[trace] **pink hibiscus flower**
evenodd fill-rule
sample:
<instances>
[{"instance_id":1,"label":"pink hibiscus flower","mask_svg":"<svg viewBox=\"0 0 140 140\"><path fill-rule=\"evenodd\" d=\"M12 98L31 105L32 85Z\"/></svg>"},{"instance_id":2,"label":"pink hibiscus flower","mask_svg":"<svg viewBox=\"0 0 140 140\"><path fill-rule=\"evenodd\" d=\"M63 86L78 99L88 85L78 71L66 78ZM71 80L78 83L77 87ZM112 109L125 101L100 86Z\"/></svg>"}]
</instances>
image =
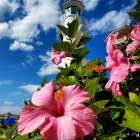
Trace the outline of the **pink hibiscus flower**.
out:
<instances>
[{"instance_id":1,"label":"pink hibiscus flower","mask_svg":"<svg viewBox=\"0 0 140 140\"><path fill-rule=\"evenodd\" d=\"M134 28L131 33L130 35L130 39L131 38L133 42L128 45L126 49L127 54L131 54L132 53L137 49L140 44L140 22L138 23L134 26Z\"/></svg>"},{"instance_id":2,"label":"pink hibiscus flower","mask_svg":"<svg viewBox=\"0 0 140 140\"><path fill-rule=\"evenodd\" d=\"M54 51L56 52L52 52L51 59L52 62L58 65L60 63L61 59L67 57L68 55L68 53L64 51L60 52L62 51Z\"/></svg>"},{"instance_id":3,"label":"pink hibiscus flower","mask_svg":"<svg viewBox=\"0 0 140 140\"><path fill-rule=\"evenodd\" d=\"M107 47L108 57L106 59L107 63L106 66L110 71L110 78L105 87L107 91L111 89L113 93L117 96L121 96L123 95L121 91L120 90L119 84L117 84L123 82L126 78L128 76L129 72L132 72L140 70L140 64L135 64L131 65L128 58L125 57L119 49L115 48L115 47L114 43L117 37L117 32L115 35L111 34L109 38L107 43Z\"/></svg>"},{"instance_id":4,"label":"pink hibiscus flower","mask_svg":"<svg viewBox=\"0 0 140 140\"><path fill-rule=\"evenodd\" d=\"M32 103L36 106L26 106L22 111L20 115L20 118L18 122L18 133L22 135L29 133L33 131L38 128L39 128L40 132L43 136L45 140L74 140L77 138L81 138L88 134L92 133L94 126L95 116L92 110L84 105L82 104L85 100L89 99L89 94L83 90L78 86L75 85L64 87L60 90L54 92L53 83L51 82L47 84L39 91L35 92L32 98Z\"/></svg>"}]
</instances>

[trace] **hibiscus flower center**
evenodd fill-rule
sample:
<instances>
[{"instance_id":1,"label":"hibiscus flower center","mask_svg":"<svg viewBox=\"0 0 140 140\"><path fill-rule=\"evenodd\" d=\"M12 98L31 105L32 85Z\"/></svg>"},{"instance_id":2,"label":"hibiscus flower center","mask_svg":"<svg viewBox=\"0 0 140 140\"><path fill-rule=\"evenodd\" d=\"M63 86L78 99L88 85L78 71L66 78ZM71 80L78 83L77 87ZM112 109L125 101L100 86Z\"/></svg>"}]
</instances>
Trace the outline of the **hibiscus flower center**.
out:
<instances>
[{"instance_id":1,"label":"hibiscus flower center","mask_svg":"<svg viewBox=\"0 0 140 140\"><path fill-rule=\"evenodd\" d=\"M64 110L62 106L60 101L61 101L63 94L64 93L60 90L58 90L55 92L55 96L54 97L57 102L57 108L56 117L59 117L64 115Z\"/></svg>"}]
</instances>

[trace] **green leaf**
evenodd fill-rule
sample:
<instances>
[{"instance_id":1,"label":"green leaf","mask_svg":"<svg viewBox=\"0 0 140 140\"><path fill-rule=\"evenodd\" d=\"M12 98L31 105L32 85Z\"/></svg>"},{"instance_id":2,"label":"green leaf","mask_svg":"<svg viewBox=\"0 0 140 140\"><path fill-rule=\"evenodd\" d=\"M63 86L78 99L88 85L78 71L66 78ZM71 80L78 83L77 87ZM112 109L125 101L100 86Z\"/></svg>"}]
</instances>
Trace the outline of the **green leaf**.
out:
<instances>
[{"instance_id":1,"label":"green leaf","mask_svg":"<svg viewBox=\"0 0 140 140\"><path fill-rule=\"evenodd\" d=\"M103 131L103 127L96 119L95 123L96 129L99 136L101 136L102 135L104 130Z\"/></svg>"},{"instance_id":2,"label":"green leaf","mask_svg":"<svg viewBox=\"0 0 140 140\"><path fill-rule=\"evenodd\" d=\"M104 107L109 101L110 100L101 100L103 101L99 101L95 102L90 106L96 115L97 115L101 112Z\"/></svg>"},{"instance_id":3,"label":"green leaf","mask_svg":"<svg viewBox=\"0 0 140 140\"><path fill-rule=\"evenodd\" d=\"M130 92L129 93L129 98L131 102L138 106L140 106L140 96L134 93Z\"/></svg>"},{"instance_id":4,"label":"green leaf","mask_svg":"<svg viewBox=\"0 0 140 140\"><path fill-rule=\"evenodd\" d=\"M71 56L77 60L77 62L81 62L81 59L82 61L84 57L85 59L85 57L89 52L86 47L81 47L83 48L79 48L75 50L71 53Z\"/></svg>"},{"instance_id":5,"label":"green leaf","mask_svg":"<svg viewBox=\"0 0 140 140\"><path fill-rule=\"evenodd\" d=\"M47 82L46 78L45 77L41 83L41 86L44 87Z\"/></svg>"},{"instance_id":6,"label":"green leaf","mask_svg":"<svg viewBox=\"0 0 140 140\"><path fill-rule=\"evenodd\" d=\"M68 35L68 30L65 26L59 25L56 26L60 29L61 33L62 32L66 35Z\"/></svg>"},{"instance_id":7,"label":"green leaf","mask_svg":"<svg viewBox=\"0 0 140 140\"><path fill-rule=\"evenodd\" d=\"M128 14L135 19L140 20L140 12L138 11L136 12L129 12Z\"/></svg>"},{"instance_id":8,"label":"green leaf","mask_svg":"<svg viewBox=\"0 0 140 140\"><path fill-rule=\"evenodd\" d=\"M116 112L111 116L112 120L114 120L120 116L120 112L116 111L118 112Z\"/></svg>"},{"instance_id":9,"label":"green leaf","mask_svg":"<svg viewBox=\"0 0 140 140\"><path fill-rule=\"evenodd\" d=\"M6 133L6 129L2 128L0 128L0 133L1 131L4 135Z\"/></svg>"},{"instance_id":10,"label":"green leaf","mask_svg":"<svg viewBox=\"0 0 140 140\"><path fill-rule=\"evenodd\" d=\"M22 136L20 135L15 138L12 140L29 140L28 135L24 135Z\"/></svg>"},{"instance_id":11,"label":"green leaf","mask_svg":"<svg viewBox=\"0 0 140 140\"><path fill-rule=\"evenodd\" d=\"M126 108L125 113L123 119L123 124L124 126L129 128L133 130L133 131L140 132L140 116L135 113L135 112L131 110L127 110Z\"/></svg>"},{"instance_id":12,"label":"green leaf","mask_svg":"<svg viewBox=\"0 0 140 140\"><path fill-rule=\"evenodd\" d=\"M75 36L78 31L79 23L78 19L75 19L75 20L68 24L68 33L69 37L74 38L72 37L76 37Z\"/></svg>"},{"instance_id":13,"label":"green leaf","mask_svg":"<svg viewBox=\"0 0 140 140\"><path fill-rule=\"evenodd\" d=\"M116 140L117 137L121 138L125 138L126 136L126 134L122 132L126 129L123 127L121 128L119 128L119 130L108 135L103 135L101 136L101 140Z\"/></svg>"},{"instance_id":14,"label":"green leaf","mask_svg":"<svg viewBox=\"0 0 140 140\"><path fill-rule=\"evenodd\" d=\"M118 101L119 101L123 104L124 104L126 109L132 110L134 112L139 116L140 116L140 112L138 112L137 108L131 103L129 99L123 96L119 97L116 97Z\"/></svg>"},{"instance_id":15,"label":"green leaf","mask_svg":"<svg viewBox=\"0 0 140 140\"><path fill-rule=\"evenodd\" d=\"M72 49L73 49L70 43L68 42L58 42L54 44L53 45L53 49L54 47L55 51L66 51L70 53L71 53Z\"/></svg>"},{"instance_id":16,"label":"green leaf","mask_svg":"<svg viewBox=\"0 0 140 140\"><path fill-rule=\"evenodd\" d=\"M76 77L74 76L63 76L57 81L58 83L58 81L63 83L63 84L67 86L68 85L79 84L79 83Z\"/></svg>"},{"instance_id":17,"label":"green leaf","mask_svg":"<svg viewBox=\"0 0 140 140\"><path fill-rule=\"evenodd\" d=\"M8 139L4 136L0 136L0 140L6 140Z\"/></svg>"},{"instance_id":18,"label":"green leaf","mask_svg":"<svg viewBox=\"0 0 140 140\"><path fill-rule=\"evenodd\" d=\"M94 98L95 95L98 89L98 79L97 78L90 80L91 79L86 80L85 89L87 91L90 93L90 97L93 98Z\"/></svg>"},{"instance_id":19,"label":"green leaf","mask_svg":"<svg viewBox=\"0 0 140 140\"><path fill-rule=\"evenodd\" d=\"M81 46L92 40L92 38L84 37L85 38L81 38L80 41L77 46Z\"/></svg>"},{"instance_id":20,"label":"green leaf","mask_svg":"<svg viewBox=\"0 0 140 140\"><path fill-rule=\"evenodd\" d=\"M40 134L39 136L37 136L29 140L43 140L43 138Z\"/></svg>"}]
</instances>

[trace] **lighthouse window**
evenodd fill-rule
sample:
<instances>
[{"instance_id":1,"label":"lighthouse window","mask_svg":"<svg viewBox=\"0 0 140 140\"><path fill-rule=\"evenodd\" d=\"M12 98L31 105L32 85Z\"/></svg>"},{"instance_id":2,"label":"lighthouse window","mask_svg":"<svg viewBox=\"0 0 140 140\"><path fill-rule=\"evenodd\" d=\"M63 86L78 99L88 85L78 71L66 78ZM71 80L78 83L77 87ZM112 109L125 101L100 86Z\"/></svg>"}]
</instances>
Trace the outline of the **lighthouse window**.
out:
<instances>
[{"instance_id":1,"label":"lighthouse window","mask_svg":"<svg viewBox=\"0 0 140 140\"><path fill-rule=\"evenodd\" d=\"M70 15L71 13L71 7L67 7L65 11L66 16L67 15Z\"/></svg>"},{"instance_id":2,"label":"lighthouse window","mask_svg":"<svg viewBox=\"0 0 140 140\"><path fill-rule=\"evenodd\" d=\"M78 14L78 8L76 6L72 6L71 9L71 14Z\"/></svg>"},{"instance_id":3,"label":"lighthouse window","mask_svg":"<svg viewBox=\"0 0 140 140\"><path fill-rule=\"evenodd\" d=\"M79 7L78 10L78 15L82 14L81 13Z\"/></svg>"}]
</instances>

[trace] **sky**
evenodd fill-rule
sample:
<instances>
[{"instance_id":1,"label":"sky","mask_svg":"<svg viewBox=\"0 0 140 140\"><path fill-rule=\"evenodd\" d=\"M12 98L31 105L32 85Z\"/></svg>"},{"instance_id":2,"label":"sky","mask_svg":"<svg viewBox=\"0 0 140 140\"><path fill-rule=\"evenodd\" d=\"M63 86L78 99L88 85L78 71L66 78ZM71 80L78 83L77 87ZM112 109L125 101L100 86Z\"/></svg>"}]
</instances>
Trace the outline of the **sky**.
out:
<instances>
[{"instance_id":1,"label":"sky","mask_svg":"<svg viewBox=\"0 0 140 140\"><path fill-rule=\"evenodd\" d=\"M58 41L57 34L57 30L56 25L62 23L63 14L61 12L61 4L65 1L61 0L0 0L0 113L4 113L9 112L13 113L18 114L24 105L24 100L31 98L34 91L39 87L42 80L46 77L48 82L51 80L55 79L55 77L58 72L56 65L52 64L50 60L51 48L54 43ZM92 41L86 44L87 47L90 51L86 59L87 61L98 58L98 59L105 60L106 52L106 45L104 40L111 31L120 27L124 25L129 25L130 19L127 12L132 10L137 0L81 0L85 7L82 17L88 21L88 29L89 31L88 36L92 38Z\"/></svg>"}]
</instances>

